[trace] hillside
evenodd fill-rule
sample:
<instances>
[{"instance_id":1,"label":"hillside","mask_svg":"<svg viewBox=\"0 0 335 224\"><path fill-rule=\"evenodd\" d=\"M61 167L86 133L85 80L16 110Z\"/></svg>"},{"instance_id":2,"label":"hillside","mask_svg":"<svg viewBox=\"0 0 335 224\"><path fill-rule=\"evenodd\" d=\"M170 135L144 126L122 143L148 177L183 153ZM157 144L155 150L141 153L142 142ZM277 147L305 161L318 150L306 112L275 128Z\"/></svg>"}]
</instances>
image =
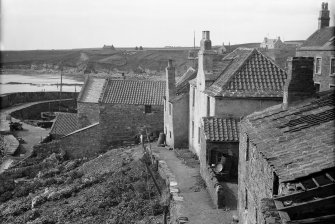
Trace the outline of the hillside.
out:
<instances>
[{"instance_id":1,"label":"hillside","mask_svg":"<svg viewBox=\"0 0 335 224\"><path fill-rule=\"evenodd\" d=\"M52 142L47 146L41 145L36 148L34 155L16 166L0 174L0 223L50 223L122 223L126 224L137 223L161 223L163 210L160 197L149 175L143 162L139 160L142 156L140 147L114 149L95 158L69 159L61 150L55 149ZM155 177L163 190L165 183L156 172Z\"/></svg>"}]
</instances>

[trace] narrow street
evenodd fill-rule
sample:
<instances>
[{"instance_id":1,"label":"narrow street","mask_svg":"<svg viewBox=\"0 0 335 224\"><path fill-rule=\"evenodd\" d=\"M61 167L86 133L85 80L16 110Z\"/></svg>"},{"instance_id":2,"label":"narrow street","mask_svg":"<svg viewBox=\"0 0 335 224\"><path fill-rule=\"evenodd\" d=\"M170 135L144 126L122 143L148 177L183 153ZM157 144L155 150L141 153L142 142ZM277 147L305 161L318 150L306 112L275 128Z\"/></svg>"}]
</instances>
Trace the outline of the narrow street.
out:
<instances>
[{"instance_id":1,"label":"narrow street","mask_svg":"<svg viewBox=\"0 0 335 224\"><path fill-rule=\"evenodd\" d=\"M232 222L232 217L237 214L237 210L230 210L226 211L222 209L215 209L210 196L206 189L202 187L199 187L199 180L200 176L199 167L192 168L187 166L176 156L174 152L162 147L153 147L153 152L159 155L159 160L164 160L167 164L171 171L176 177L180 194L184 199L180 213L187 217L189 219L189 223L196 224L202 224L206 223L217 224L221 224L223 223L228 224Z\"/></svg>"}]
</instances>

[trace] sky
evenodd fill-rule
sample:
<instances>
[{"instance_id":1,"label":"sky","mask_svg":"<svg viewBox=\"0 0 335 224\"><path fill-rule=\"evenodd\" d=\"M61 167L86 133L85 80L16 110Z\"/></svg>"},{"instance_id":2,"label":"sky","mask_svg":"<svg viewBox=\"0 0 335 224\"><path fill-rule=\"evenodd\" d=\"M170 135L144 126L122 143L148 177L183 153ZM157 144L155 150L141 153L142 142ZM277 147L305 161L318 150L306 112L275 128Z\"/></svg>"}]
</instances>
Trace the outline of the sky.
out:
<instances>
[{"instance_id":1,"label":"sky","mask_svg":"<svg viewBox=\"0 0 335 224\"><path fill-rule=\"evenodd\" d=\"M150 47L179 46L193 46L193 35L195 30L196 45L199 45L202 30L210 30L212 45L220 45L224 42L234 44L257 42L261 42L265 36L272 38L280 36L282 40L304 40L316 30L318 25L318 17L322 2L327 0L0 0L1 6L1 34L0 50L7 50L65 49L101 47L105 44L117 47L133 47L137 46ZM335 1L328 0L332 27L334 23Z\"/></svg>"}]
</instances>

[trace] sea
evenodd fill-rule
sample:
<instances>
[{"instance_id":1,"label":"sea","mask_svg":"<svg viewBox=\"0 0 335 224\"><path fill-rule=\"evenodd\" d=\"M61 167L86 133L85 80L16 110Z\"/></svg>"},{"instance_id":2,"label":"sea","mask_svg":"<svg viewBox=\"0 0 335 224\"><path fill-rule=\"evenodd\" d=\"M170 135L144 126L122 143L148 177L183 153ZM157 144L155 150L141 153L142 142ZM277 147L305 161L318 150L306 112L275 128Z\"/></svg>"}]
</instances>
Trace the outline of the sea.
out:
<instances>
[{"instance_id":1,"label":"sea","mask_svg":"<svg viewBox=\"0 0 335 224\"><path fill-rule=\"evenodd\" d=\"M17 92L40 92L44 91L47 92L56 91L60 91L60 87L61 79L60 74L35 74L37 75L31 74L0 74L0 94L12 93ZM69 76L62 76L62 92L79 92L84 82Z\"/></svg>"}]
</instances>

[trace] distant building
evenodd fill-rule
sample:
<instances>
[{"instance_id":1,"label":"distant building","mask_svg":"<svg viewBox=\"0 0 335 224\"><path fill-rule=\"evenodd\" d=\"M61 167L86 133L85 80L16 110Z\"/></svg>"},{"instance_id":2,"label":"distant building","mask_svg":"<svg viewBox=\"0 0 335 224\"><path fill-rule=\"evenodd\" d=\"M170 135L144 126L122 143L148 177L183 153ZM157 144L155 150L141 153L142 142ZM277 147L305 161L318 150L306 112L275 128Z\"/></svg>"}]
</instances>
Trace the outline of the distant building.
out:
<instances>
[{"instance_id":1,"label":"distant building","mask_svg":"<svg viewBox=\"0 0 335 224\"><path fill-rule=\"evenodd\" d=\"M335 95L329 91L316 96L313 80L313 58L296 57L288 62L288 78L284 88L284 96L283 103L272 107L260 112L256 112L246 117L241 121L239 153L238 210L240 223L260 223L269 224L298 223L334 223L335 219L334 189L335 167L334 153L335 137L334 121Z\"/></svg>"},{"instance_id":2,"label":"distant building","mask_svg":"<svg viewBox=\"0 0 335 224\"><path fill-rule=\"evenodd\" d=\"M105 148L113 144L121 143L129 141L134 142L136 136L147 131L150 133L155 133L163 131L164 123L164 114L163 97L165 93L165 82L159 81L149 81L123 80L107 79L103 87L102 93L99 100L99 117L101 140L101 147Z\"/></svg>"},{"instance_id":3,"label":"distant building","mask_svg":"<svg viewBox=\"0 0 335 224\"><path fill-rule=\"evenodd\" d=\"M164 131L166 134L166 144L171 147L176 148L188 147L189 119L189 80L196 78L197 71L191 67L185 72L176 84L175 79L175 68L172 64L172 60L169 60L168 66L166 69L166 93L164 99Z\"/></svg>"},{"instance_id":4,"label":"distant building","mask_svg":"<svg viewBox=\"0 0 335 224\"><path fill-rule=\"evenodd\" d=\"M115 47L112 45L105 45L104 44L103 49L106 49L115 50Z\"/></svg>"},{"instance_id":5,"label":"distant building","mask_svg":"<svg viewBox=\"0 0 335 224\"><path fill-rule=\"evenodd\" d=\"M301 47L297 49L296 56L314 57L315 61L314 70L314 79L315 85L318 91L322 91L331 89L335 89L335 27L329 27L329 20L330 20L328 7L328 3L322 3L322 6L318 20L318 29L305 41Z\"/></svg>"},{"instance_id":6,"label":"distant building","mask_svg":"<svg viewBox=\"0 0 335 224\"><path fill-rule=\"evenodd\" d=\"M260 45L260 48L265 49L280 49L284 47L285 47L285 45L281 40L279 36L277 39L271 39L267 37L265 37L263 41Z\"/></svg>"}]
</instances>

